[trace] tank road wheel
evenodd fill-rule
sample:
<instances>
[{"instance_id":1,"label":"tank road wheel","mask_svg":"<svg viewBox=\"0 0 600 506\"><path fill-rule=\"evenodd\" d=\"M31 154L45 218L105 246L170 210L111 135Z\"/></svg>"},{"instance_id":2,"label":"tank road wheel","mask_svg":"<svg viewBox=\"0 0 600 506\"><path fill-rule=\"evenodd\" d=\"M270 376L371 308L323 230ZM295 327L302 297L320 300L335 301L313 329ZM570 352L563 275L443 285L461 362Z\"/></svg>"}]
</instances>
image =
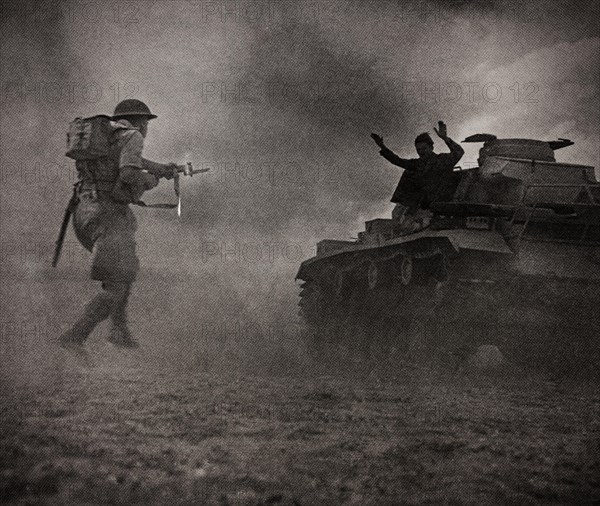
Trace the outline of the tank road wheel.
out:
<instances>
[{"instance_id":1,"label":"tank road wheel","mask_svg":"<svg viewBox=\"0 0 600 506\"><path fill-rule=\"evenodd\" d=\"M375 261L370 261L368 265L367 272L367 283L369 290L374 290L381 282L380 275L381 277L380 271Z\"/></svg>"},{"instance_id":2,"label":"tank road wheel","mask_svg":"<svg viewBox=\"0 0 600 506\"><path fill-rule=\"evenodd\" d=\"M337 271L334 277L334 292L336 296L336 297L341 298L343 294L344 290L344 273L341 271Z\"/></svg>"},{"instance_id":3,"label":"tank road wheel","mask_svg":"<svg viewBox=\"0 0 600 506\"><path fill-rule=\"evenodd\" d=\"M347 271L339 270L335 274L333 280L333 291L335 298L339 301L347 299L352 293L352 273Z\"/></svg>"},{"instance_id":4,"label":"tank road wheel","mask_svg":"<svg viewBox=\"0 0 600 506\"><path fill-rule=\"evenodd\" d=\"M366 264L365 272L366 270L366 288L371 291L378 289L387 287L392 284L397 268L393 260L385 260L381 261L370 260Z\"/></svg>"},{"instance_id":5,"label":"tank road wheel","mask_svg":"<svg viewBox=\"0 0 600 506\"><path fill-rule=\"evenodd\" d=\"M437 261L437 265L434 275L433 273L433 278L436 283L442 283L447 282L450 276L449 273L449 265L448 258L443 254L439 254Z\"/></svg>"},{"instance_id":6,"label":"tank road wheel","mask_svg":"<svg viewBox=\"0 0 600 506\"><path fill-rule=\"evenodd\" d=\"M399 279L402 285L407 286L409 285L412 279L413 273L413 262L412 257L402 256L399 268Z\"/></svg>"}]
</instances>

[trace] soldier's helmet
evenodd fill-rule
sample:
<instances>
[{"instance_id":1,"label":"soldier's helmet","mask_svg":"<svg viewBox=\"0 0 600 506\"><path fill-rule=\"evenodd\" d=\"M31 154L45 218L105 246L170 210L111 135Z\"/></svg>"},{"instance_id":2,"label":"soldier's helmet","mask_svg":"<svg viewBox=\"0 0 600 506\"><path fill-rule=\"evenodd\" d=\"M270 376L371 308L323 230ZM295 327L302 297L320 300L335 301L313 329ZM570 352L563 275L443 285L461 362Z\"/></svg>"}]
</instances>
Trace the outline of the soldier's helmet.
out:
<instances>
[{"instance_id":1,"label":"soldier's helmet","mask_svg":"<svg viewBox=\"0 0 600 506\"><path fill-rule=\"evenodd\" d=\"M156 115L152 114L148 106L142 101L135 99L125 99L116 105L113 115L113 119L116 120L123 117L136 116L143 116L148 118L150 120L158 117Z\"/></svg>"}]
</instances>

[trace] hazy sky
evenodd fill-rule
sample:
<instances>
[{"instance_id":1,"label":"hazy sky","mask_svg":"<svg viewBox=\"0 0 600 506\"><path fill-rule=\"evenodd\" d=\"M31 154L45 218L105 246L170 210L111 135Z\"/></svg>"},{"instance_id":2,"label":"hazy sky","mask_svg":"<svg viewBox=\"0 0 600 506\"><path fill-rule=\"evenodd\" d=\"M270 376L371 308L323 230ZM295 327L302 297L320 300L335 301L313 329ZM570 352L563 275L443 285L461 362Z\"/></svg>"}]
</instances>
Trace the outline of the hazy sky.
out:
<instances>
[{"instance_id":1,"label":"hazy sky","mask_svg":"<svg viewBox=\"0 0 600 506\"><path fill-rule=\"evenodd\" d=\"M146 101L159 118L153 121L146 142L146 156L161 161L188 161L213 168L208 175L184 181L184 218L162 211L138 210L140 255L145 267L234 273L249 284L255 276L291 280L301 259L312 255L313 242L324 237L350 238L360 229L362 221L390 213L389 199L401 172L381 158L368 133L378 131L398 154L414 157L413 138L443 118L456 141L477 132L492 132L500 137L571 138L577 144L558 153L559 159L599 166L599 3L595 1L513 2L469 1L224 1L130 0L115 2L2 2L1 226L4 267L38 273L46 267L74 175L71 163L63 156L67 123L75 116L111 112L119 100L132 96ZM249 250L262 248L260 260L233 263L212 253L218 244ZM154 202L174 199L170 183L165 182L145 199ZM472 145L461 163L475 163L478 146ZM88 268L83 253L72 258L73 266ZM440 140L435 149L446 150Z\"/></svg>"}]
</instances>

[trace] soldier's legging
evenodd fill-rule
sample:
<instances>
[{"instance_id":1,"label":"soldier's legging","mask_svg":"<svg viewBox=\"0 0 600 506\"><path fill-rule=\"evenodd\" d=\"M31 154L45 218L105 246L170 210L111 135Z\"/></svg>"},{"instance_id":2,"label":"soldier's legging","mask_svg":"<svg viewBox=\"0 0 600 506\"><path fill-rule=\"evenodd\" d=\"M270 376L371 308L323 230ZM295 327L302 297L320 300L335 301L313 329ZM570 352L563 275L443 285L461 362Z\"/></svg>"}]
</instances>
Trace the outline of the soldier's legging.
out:
<instances>
[{"instance_id":1,"label":"soldier's legging","mask_svg":"<svg viewBox=\"0 0 600 506\"><path fill-rule=\"evenodd\" d=\"M114 325L121 326L126 326L126 305L131 285L127 283L111 282L104 282L102 285L102 291L95 296L85 307L82 317L76 322L72 329L75 340L83 343L98 324L106 319L110 316Z\"/></svg>"},{"instance_id":2,"label":"soldier's legging","mask_svg":"<svg viewBox=\"0 0 600 506\"><path fill-rule=\"evenodd\" d=\"M73 327L70 335L72 340L83 342L97 325L110 316L113 326L126 331L127 317L126 308L131 287L139 268L139 263L136 253L135 232L137 227L135 217L127 205L116 203L106 199L96 199L88 193L80 194L80 200L75 212L73 224L76 235L82 245L92 253L92 261L91 278L102 282L102 290L86 305L82 316Z\"/></svg>"},{"instance_id":3,"label":"soldier's legging","mask_svg":"<svg viewBox=\"0 0 600 506\"><path fill-rule=\"evenodd\" d=\"M114 327L125 328L127 325L127 304L131 289L131 284L127 284L126 286L119 290L117 302L113 308L110 314L111 319Z\"/></svg>"}]
</instances>

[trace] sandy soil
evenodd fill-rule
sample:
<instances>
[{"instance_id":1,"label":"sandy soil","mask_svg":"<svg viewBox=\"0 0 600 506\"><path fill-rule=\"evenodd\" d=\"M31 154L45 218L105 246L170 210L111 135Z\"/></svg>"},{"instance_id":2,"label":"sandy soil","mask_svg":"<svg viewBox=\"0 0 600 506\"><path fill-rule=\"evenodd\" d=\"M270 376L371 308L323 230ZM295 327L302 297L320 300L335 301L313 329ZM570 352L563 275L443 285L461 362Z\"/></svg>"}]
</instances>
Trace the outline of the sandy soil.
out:
<instances>
[{"instance_id":1,"label":"sandy soil","mask_svg":"<svg viewBox=\"0 0 600 506\"><path fill-rule=\"evenodd\" d=\"M91 371L77 366L69 358L58 354L44 381L3 386L0 453L2 504L232 504L300 504L304 505L365 504L592 504L600 499L600 394L594 386L564 384L538 379L453 376L416 370L385 378L373 371L369 374L324 375L308 369L275 375L206 371L189 365L179 370L156 357L119 353L106 348Z\"/></svg>"},{"instance_id":2,"label":"sandy soil","mask_svg":"<svg viewBox=\"0 0 600 506\"><path fill-rule=\"evenodd\" d=\"M82 303L94 293L96 286L74 276L69 280L13 282L2 292L3 312L0 346L0 497L1 504L244 505L273 504L329 505L464 504L592 504L600 499L600 391L597 385L553 380L521 374L502 378L454 374L391 363L371 369L336 356L327 367L314 368L303 352L295 326L264 332L275 313L262 299L243 297L240 308L255 300L257 309L248 315L216 315L224 321L261 322L262 332L238 332L238 325L203 325L220 308L233 305L219 302L222 292L200 291L196 284L139 281L132 300L133 328L145 351L133 354L116 350L106 344L107 326L97 329L88 344L96 367L83 369L69 356L48 343L74 320Z\"/></svg>"}]
</instances>

